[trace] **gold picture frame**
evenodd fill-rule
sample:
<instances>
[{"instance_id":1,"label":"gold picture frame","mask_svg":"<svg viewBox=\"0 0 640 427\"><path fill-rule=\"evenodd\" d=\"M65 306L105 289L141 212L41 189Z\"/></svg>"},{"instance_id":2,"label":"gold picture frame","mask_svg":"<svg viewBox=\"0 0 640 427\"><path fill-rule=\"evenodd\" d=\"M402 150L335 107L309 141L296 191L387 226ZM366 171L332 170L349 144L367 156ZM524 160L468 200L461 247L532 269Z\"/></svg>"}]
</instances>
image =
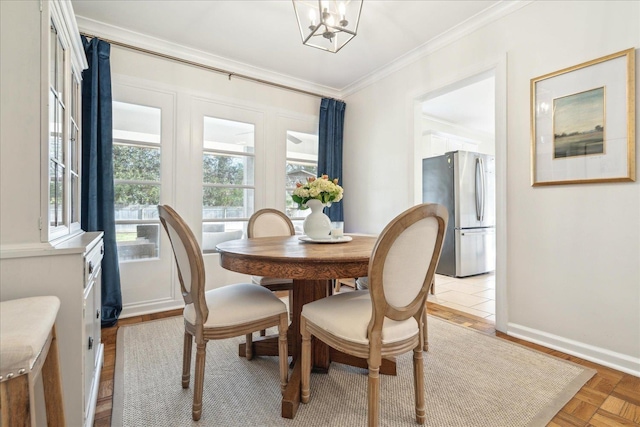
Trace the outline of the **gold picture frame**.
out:
<instances>
[{"instance_id":1,"label":"gold picture frame","mask_svg":"<svg viewBox=\"0 0 640 427\"><path fill-rule=\"evenodd\" d=\"M609 182L635 182L635 50L632 48L531 79L531 186Z\"/></svg>"}]
</instances>

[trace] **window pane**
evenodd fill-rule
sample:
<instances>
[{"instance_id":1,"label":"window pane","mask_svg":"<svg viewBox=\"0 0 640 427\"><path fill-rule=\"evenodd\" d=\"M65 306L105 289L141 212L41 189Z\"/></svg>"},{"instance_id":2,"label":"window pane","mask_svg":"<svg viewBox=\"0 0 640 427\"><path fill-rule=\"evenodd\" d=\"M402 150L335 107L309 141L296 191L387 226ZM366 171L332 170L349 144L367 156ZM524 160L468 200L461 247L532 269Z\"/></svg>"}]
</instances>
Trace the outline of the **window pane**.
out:
<instances>
[{"instance_id":1,"label":"window pane","mask_svg":"<svg viewBox=\"0 0 640 427\"><path fill-rule=\"evenodd\" d=\"M205 222L203 225L202 248L203 252L210 252L215 251L215 247L217 244L225 241L243 238L246 234L246 222Z\"/></svg>"},{"instance_id":2,"label":"window pane","mask_svg":"<svg viewBox=\"0 0 640 427\"><path fill-rule=\"evenodd\" d=\"M291 158L303 160L309 160L317 163L318 153L318 136L315 134L310 134L298 132L287 131L287 158Z\"/></svg>"},{"instance_id":3,"label":"window pane","mask_svg":"<svg viewBox=\"0 0 640 427\"><path fill-rule=\"evenodd\" d=\"M65 162L64 155L64 146L62 138L63 136L63 126L64 108L60 102L56 102L55 129L55 144L56 148L55 155L59 162L63 163Z\"/></svg>"},{"instance_id":4,"label":"window pane","mask_svg":"<svg viewBox=\"0 0 640 427\"><path fill-rule=\"evenodd\" d=\"M204 117L204 121L203 138L204 136L203 146L205 149L229 151L243 153L254 153L254 142L255 126L252 124L233 121L211 117Z\"/></svg>"},{"instance_id":5,"label":"window pane","mask_svg":"<svg viewBox=\"0 0 640 427\"><path fill-rule=\"evenodd\" d=\"M74 123L71 124L70 135L71 138L70 143L69 167L72 172L79 172L78 153L79 143L79 139L78 137L79 133L78 129Z\"/></svg>"},{"instance_id":6,"label":"window pane","mask_svg":"<svg viewBox=\"0 0 640 427\"><path fill-rule=\"evenodd\" d=\"M130 210L133 212L138 212L141 216L144 210L149 209L156 210L159 203L160 189L160 185L146 184L126 184L116 183L114 187L115 191L115 198L116 220L121 219L133 219L131 218L118 218L118 210ZM143 218L134 218L137 219L145 219Z\"/></svg>"},{"instance_id":7,"label":"window pane","mask_svg":"<svg viewBox=\"0 0 640 427\"><path fill-rule=\"evenodd\" d=\"M79 202L78 204L79 198L79 181L78 177L75 173L71 173L71 188L70 201L71 217L70 219L71 223L79 222Z\"/></svg>"},{"instance_id":8,"label":"window pane","mask_svg":"<svg viewBox=\"0 0 640 427\"><path fill-rule=\"evenodd\" d=\"M205 187L203 190L203 219L247 218L253 213L254 199L254 189L230 188L225 188Z\"/></svg>"},{"instance_id":9,"label":"window pane","mask_svg":"<svg viewBox=\"0 0 640 427\"><path fill-rule=\"evenodd\" d=\"M253 172L254 168L254 159L251 157L240 156L220 155L205 154L203 157L203 182L215 184L248 185L254 185L254 180Z\"/></svg>"},{"instance_id":10,"label":"window pane","mask_svg":"<svg viewBox=\"0 0 640 427\"><path fill-rule=\"evenodd\" d=\"M52 88L49 92L49 130L48 128L49 136L49 158L56 158L56 147L57 137L56 120L57 102Z\"/></svg>"},{"instance_id":11,"label":"window pane","mask_svg":"<svg viewBox=\"0 0 640 427\"><path fill-rule=\"evenodd\" d=\"M64 166L58 165L56 167L55 181L53 183L55 195L55 199L53 203L55 211L55 226L64 225L64 219L63 215L64 201L63 193L64 189Z\"/></svg>"},{"instance_id":12,"label":"window pane","mask_svg":"<svg viewBox=\"0 0 640 427\"><path fill-rule=\"evenodd\" d=\"M313 164L305 163L300 163L288 161L287 160L286 167L287 174L286 179L286 186L291 189L295 187L297 182L303 183L307 181L307 178L312 177L318 177L317 168L317 163Z\"/></svg>"},{"instance_id":13,"label":"window pane","mask_svg":"<svg viewBox=\"0 0 640 427\"><path fill-rule=\"evenodd\" d=\"M49 61L49 66L50 76L49 81L51 86L55 91L56 85L56 58L57 36L57 32L52 22L50 29L50 38L49 43L50 47L49 50L50 54Z\"/></svg>"},{"instance_id":14,"label":"window pane","mask_svg":"<svg viewBox=\"0 0 640 427\"><path fill-rule=\"evenodd\" d=\"M161 160L159 148L151 148L120 144L114 144L113 149L113 155L114 179L118 180L156 181L160 181L160 164Z\"/></svg>"},{"instance_id":15,"label":"window pane","mask_svg":"<svg viewBox=\"0 0 640 427\"><path fill-rule=\"evenodd\" d=\"M158 258L158 253L160 230L158 224L116 224L116 239L118 250L118 255L119 261L136 260L141 259L154 258Z\"/></svg>"},{"instance_id":16,"label":"window pane","mask_svg":"<svg viewBox=\"0 0 640 427\"><path fill-rule=\"evenodd\" d=\"M161 127L161 109L157 108L127 103L115 101L113 103L113 135L114 139L120 139L145 142L150 143L160 143Z\"/></svg>"},{"instance_id":17,"label":"window pane","mask_svg":"<svg viewBox=\"0 0 640 427\"><path fill-rule=\"evenodd\" d=\"M53 161L49 161L49 222L50 226L56 226L56 207L57 203L56 196L56 168L57 164Z\"/></svg>"},{"instance_id":18,"label":"window pane","mask_svg":"<svg viewBox=\"0 0 640 427\"><path fill-rule=\"evenodd\" d=\"M73 73L72 82L71 105L70 109L72 118L76 121L78 119L79 85L75 72Z\"/></svg>"},{"instance_id":19,"label":"window pane","mask_svg":"<svg viewBox=\"0 0 640 427\"><path fill-rule=\"evenodd\" d=\"M286 179L285 178L286 192L285 203L287 216L295 220L294 225L297 231L301 230L302 220L310 213L309 209L304 210L298 209L297 204L291 198L293 190L298 182L302 183L306 182L308 178L318 176L317 164L318 158L318 138L316 134L310 134L298 132L287 131L287 144Z\"/></svg>"},{"instance_id":20,"label":"window pane","mask_svg":"<svg viewBox=\"0 0 640 427\"><path fill-rule=\"evenodd\" d=\"M60 39L56 39L58 40L56 52L56 87L55 85L57 91L60 96L65 93L64 88L65 79L64 77L63 70L65 70L65 51Z\"/></svg>"}]
</instances>

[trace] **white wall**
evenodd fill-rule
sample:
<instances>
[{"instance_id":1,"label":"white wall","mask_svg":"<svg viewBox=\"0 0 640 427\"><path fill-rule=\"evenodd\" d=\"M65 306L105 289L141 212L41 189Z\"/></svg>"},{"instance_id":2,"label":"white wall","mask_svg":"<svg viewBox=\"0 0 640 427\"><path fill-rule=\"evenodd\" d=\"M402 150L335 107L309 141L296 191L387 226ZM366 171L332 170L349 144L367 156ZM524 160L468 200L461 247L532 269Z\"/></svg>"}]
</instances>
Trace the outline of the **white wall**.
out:
<instances>
[{"instance_id":1,"label":"white wall","mask_svg":"<svg viewBox=\"0 0 640 427\"><path fill-rule=\"evenodd\" d=\"M42 94L40 83L41 78L40 57L41 34L39 30L41 26L41 12L37 3L13 2L0 2L0 14L2 21L0 28L0 49L2 56L0 63L0 88L1 92L0 125L0 248L38 245L41 241L41 233L39 225L41 214L41 145L42 132L40 115ZM48 219L44 219L45 227Z\"/></svg>"},{"instance_id":2,"label":"white wall","mask_svg":"<svg viewBox=\"0 0 640 427\"><path fill-rule=\"evenodd\" d=\"M506 284L509 333L635 374L640 376L640 182L557 186L532 188L530 180L530 79L551 72L632 47L640 47L640 3L636 1L537 1L476 31L414 63L347 97L344 152L345 222L348 231L376 233L397 214L412 205L413 198L414 100L423 94L451 83L452 75L457 79L483 70L507 54L507 210L508 214ZM640 82L640 67L636 64L636 80ZM636 150L636 165L640 166L640 150ZM636 123L640 123L639 107L636 111ZM640 98L636 84L636 100Z\"/></svg>"}]
</instances>

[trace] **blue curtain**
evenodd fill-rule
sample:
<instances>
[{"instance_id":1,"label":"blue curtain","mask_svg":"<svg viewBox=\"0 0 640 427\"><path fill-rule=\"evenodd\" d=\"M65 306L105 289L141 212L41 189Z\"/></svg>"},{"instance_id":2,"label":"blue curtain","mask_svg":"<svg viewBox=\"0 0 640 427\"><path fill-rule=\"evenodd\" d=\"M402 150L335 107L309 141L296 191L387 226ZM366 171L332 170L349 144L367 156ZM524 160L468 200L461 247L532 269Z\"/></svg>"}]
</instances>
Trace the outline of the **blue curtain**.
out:
<instances>
[{"instance_id":1,"label":"blue curtain","mask_svg":"<svg viewBox=\"0 0 640 427\"><path fill-rule=\"evenodd\" d=\"M82 96L82 129L81 226L84 231L104 231L104 257L102 263L102 326L112 326L116 324L122 308L120 278L115 230L113 161L112 126L112 104L110 58L110 44L95 38L89 41L82 35L82 40L89 67L83 71Z\"/></svg>"},{"instance_id":2,"label":"blue curtain","mask_svg":"<svg viewBox=\"0 0 640 427\"><path fill-rule=\"evenodd\" d=\"M319 140L318 163L318 175L327 174L330 179L338 178L341 186L343 185L342 174L343 134L345 108L346 104L341 101L333 99L323 98L321 101L319 119ZM343 200L338 203L332 204L330 208L325 208L325 212L332 221L343 221Z\"/></svg>"}]
</instances>

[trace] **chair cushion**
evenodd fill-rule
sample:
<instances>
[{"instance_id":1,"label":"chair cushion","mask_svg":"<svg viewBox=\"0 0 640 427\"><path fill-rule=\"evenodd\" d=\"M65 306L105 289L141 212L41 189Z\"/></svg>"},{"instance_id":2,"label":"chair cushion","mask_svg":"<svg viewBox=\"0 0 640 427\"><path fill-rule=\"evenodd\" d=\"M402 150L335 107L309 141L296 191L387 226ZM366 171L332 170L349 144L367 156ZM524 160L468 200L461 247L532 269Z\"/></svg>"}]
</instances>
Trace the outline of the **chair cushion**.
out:
<instances>
[{"instance_id":1,"label":"chair cushion","mask_svg":"<svg viewBox=\"0 0 640 427\"><path fill-rule=\"evenodd\" d=\"M344 340L360 344L368 344L367 329L372 313L372 306L369 291L355 291L338 294L303 305L302 316L319 327ZM403 321L396 321L385 318L382 333L382 344L388 344L406 339L418 334L419 330L418 324L413 317Z\"/></svg>"},{"instance_id":2,"label":"chair cushion","mask_svg":"<svg viewBox=\"0 0 640 427\"><path fill-rule=\"evenodd\" d=\"M54 324L60 305L60 300L54 296L41 296L11 300L0 302L0 375L4 380L7 374L12 373L17 376L19 369L25 369L28 373L32 368L43 348Z\"/></svg>"},{"instance_id":3,"label":"chair cushion","mask_svg":"<svg viewBox=\"0 0 640 427\"><path fill-rule=\"evenodd\" d=\"M271 285L274 284L292 284L293 280L292 279L280 278L274 278L259 276L252 276L252 282L258 285L265 286Z\"/></svg>"},{"instance_id":4,"label":"chair cushion","mask_svg":"<svg viewBox=\"0 0 640 427\"><path fill-rule=\"evenodd\" d=\"M207 291L205 297L209 310L209 315L204 325L206 327L228 327L262 319L263 318L288 312L285 303L275 296L272 292L265 288L246 283L241 283L222 287ZM191 324L195 324L196 318L194 304L190 304L185 307L183 314L185 320Z\"/></svg>"}]
</instances>

